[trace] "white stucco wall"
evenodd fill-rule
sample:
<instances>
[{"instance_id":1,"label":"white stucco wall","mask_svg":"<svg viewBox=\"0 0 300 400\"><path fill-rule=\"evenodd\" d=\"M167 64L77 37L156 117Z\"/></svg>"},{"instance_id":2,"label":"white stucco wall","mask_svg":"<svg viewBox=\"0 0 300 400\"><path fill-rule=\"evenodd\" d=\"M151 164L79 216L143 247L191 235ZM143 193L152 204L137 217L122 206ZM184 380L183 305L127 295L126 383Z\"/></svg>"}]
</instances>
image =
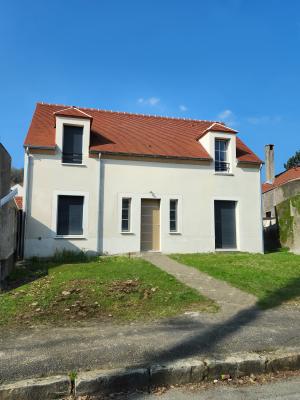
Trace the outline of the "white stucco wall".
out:
<instances>
[{"instance_id":1,"label":"white stucco wall","mask_svg":"<svg viewBox=\"0 0 300 400\"><path fill-rule=\"evenodd\" d=\"M57 249L59 251L65 248L69 250L86 250L97 252L99 244L98 226L99 194L99 159L89 158L89 120L70 118L57 117L56 132L57 151L55 155L31 154L28 165L28 178L26 177L28 184L25 189L27 198L26 205L25 243L24 254L26 258L34 256L44 257L53 255ZM81 195L85 196L84 215L83 225L84 229L83 236L79 238L72 237L58 238L56 234L56 219L57 213L56 206L58 194ZM83 126L83 165L62 165L62 133L63 123Z\"/></svg>"},{"instance_id":2,"label":"white stucco wall","mask_svg":"<svg viewBox=\"0 0 300 400\"><path fill-rule=\"evenodd\" d=\"M237 167L235 158L231 159L232 165L231 174L215 174L214 163L197 165L138 161L89 158L85 147L82 166L61 165L61 148L55 155L31 155L28 179L27 219L25 237L25 257L38 256L52 256L55 251L65 248L71 250L85 250L113 254L140 251L140 219L142 198L159 198L161 202L161 251L166 253L179 252L211 252L215 250L214 218L214 200L231 200L237 202L237 251L259 252L263 251L260 185L260 173L258 168ZM82 238L57 238L55 230L56 222L56 202L58 194L68 194L85 195L88 200L88 206L85 212L85 230ZM121 197L131 197L131 233L121 233ZM169 199L178 199L178 215L179 233L169 233ZM235 143L235 136L231 143ZM214 139L215 135L207 143Z\"/></svg>"},{"instance_id":3,"label":"white stucco wall","mask_svg":"<svg viewBox=\"0 0 300 400\"><path fill-rule=\"evenodd\" d=\"M235 175L216 175L213 166L130 161L112 160L105 159L101 161L102 199L101 216L103 233L101 251L111 253L140 252L140 228L141 198L159 198L161 202L161 251L166 253L179 252L210 252L215 251L214 216L214 200L230 200L237 201L237 245L239 251L262 252L262 233L260 187L260 174L258 169L235 167ZM121 221L120 206L122 197L131 197L131 233L121 233ZM169 199L178 198L179 202L179 232L175 234L169 232Z\"/></svg>"}]
</instances>

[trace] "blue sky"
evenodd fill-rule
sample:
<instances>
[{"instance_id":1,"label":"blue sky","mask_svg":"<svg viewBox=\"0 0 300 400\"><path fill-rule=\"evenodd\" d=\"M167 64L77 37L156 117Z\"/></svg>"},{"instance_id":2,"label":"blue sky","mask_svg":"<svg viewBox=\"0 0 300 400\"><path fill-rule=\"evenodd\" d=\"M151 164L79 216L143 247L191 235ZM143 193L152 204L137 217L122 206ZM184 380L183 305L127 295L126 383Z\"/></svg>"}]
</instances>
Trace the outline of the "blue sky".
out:
<instances>
[{"instance_id":1,"label":"blue sky","mask_svg":"<svg viewBox=\"0 0 300 400\"><path fill-rule=\"evenodd\" d=\"M260 157L264 157L264 144L274 143L276 147L276 171L280 173L287 158L299 149L300 81L300 2L296 0L213 0L209 1L193 0L119 0L70 0L8 1L0 0L1 9L0 18L0 99L1 121L0 139L12 155L14 166L23 166L23 142L37 101L161 115L222 120L238 130L245 141Z\"/></svg>"}]
</instances>

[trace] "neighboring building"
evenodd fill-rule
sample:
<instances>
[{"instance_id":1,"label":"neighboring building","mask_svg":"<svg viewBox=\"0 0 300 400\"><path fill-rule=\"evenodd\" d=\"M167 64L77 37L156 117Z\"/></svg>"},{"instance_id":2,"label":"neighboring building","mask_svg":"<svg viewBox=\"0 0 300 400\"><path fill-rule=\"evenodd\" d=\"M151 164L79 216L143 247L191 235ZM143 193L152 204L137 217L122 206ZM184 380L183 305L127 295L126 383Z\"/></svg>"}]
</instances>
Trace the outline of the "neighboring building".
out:
<instances>
[{"instance_id":1,"label":"neighboring building","mask_svg":"<svg viewBox=\"0 0 300 400\"><path fill-rule=\"evenodd\" d=\"M10 186L11 168L11 157L4 147L0 143L0 285L13 268L17 249L17 211L14 199L14 192L11 192Z\"/></svg>"},{"instance_id":2,"label":"neighboring building","mask_svg":"<svg viewBox=\"0 0 300 400\"><path fill-rule=\"evenodd\" d=\"M17 194L14 199L15 201L16 206L18 210L22 210L23 208L23 201L24 191L23 186L19 184L16 184L11 187L11 189L12 191L16 189L17 189Z\"/></svg>"},{"instance_id":3,"label":"neighboring building","mask_svg":"<svg viewBox=\"0 0 300 400\"><path fill-rule=\"evenodd\" d=\"M265 145L266 163L266 182L262 185L263 199L263 210L265 234L266 238L266 243L268 247L286 246L296 251L300 250L300 166L289 169L275 176L274 161L274 145Z\"/></svg>"},{"instance_id":4,"label":"neighboring building","mask_svg":"<svg viewBox=\"0 0 300 400\"><path fill-rule=\"evenodd\" d=\"M38 103L24 144L26 151L25 161L24 208L26 215L25 240L25 257L36 256L50 256L63 249L111 254L146 251L161 251L166 253L209 252L217 250L234 250L256 252L263 252L262 229L260 171L262 162L237 136L237 132L219 122L160 117Z\"/></svg>"}]
</instances>

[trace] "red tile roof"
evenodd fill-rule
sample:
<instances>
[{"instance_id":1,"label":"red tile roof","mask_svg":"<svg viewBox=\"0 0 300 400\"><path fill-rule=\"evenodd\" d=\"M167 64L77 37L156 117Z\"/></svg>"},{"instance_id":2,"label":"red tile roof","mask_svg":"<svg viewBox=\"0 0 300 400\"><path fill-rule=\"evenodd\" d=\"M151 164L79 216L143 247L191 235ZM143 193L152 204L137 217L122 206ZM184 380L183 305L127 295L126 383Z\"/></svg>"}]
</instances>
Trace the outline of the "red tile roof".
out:
<instances>
[{"instance_id":1,"label":"red tile roof","mask_svg":"<svg viewBox=\"0 0 300 400\"><path fill-rule=\"evenodd\" d=\"M74 114L79 117L78 111L87 114L92 118L90 148L91 152L111 153L137 155L190 159L212 159L208 153L198 141L213 124L213 129L230 133L237 132L219 122L173 118L126 113L76 107ZM60 114L62 109L69 109L67 106L38 103L24 144L25 146L40 147L55 147L55 129L52 116ZM258 164L262 162L241 140L237 140L237 154L240 161ZM62 112L74 113L72 110Z\"/></svg>"},{"instance_id":2,"label":"red tile roof","mask_svg":"<svg viewBox=\"0 0 300 400\"><path fill-rule=\"evenodd\" d=\"M298 167L292 168L281 173L275 176L275 181L271 184L267 182L265 182L262 186L262 192L264 193L269 191L275 188L285 184L291 181L300 179L300 166Z\"/></svg>"},{"instance_id":3,"label":"red tile roof","mask_svg":"<svg viewBox=\"0 0 300 400\"><path fill-rule=\"evenodd\" d=\"M15 202L17 206L18 209L23 209L23 197L21 196L15 196Z\"/></svg>"}]
</instances>

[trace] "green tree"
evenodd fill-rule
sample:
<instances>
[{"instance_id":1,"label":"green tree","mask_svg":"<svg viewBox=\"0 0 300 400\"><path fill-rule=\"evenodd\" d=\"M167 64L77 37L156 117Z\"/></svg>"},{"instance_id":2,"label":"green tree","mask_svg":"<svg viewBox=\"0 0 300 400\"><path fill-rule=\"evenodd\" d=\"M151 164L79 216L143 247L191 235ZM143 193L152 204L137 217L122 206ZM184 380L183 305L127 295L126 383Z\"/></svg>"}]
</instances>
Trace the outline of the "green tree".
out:
<instances>
[{"instance_id":1,"label":"green tree","mask_svg":"<svg viewBox=\"0 0 300 400\"><path fill-rule=\"evenodd\" d=\"M300 151L296 151L295 155L289 158L286 164L284 164L284 167L286 170L297 166L300 166Z\"/></svg>"},{"instance_id":2,"label":"green tree","mask_svg":"<svg viewBox=\"0 0 300 400\"><path fill-rule=\"evenodd\" d=\"M23 180L24 170L23 168L17 169L19 168L12 167L11 170L11 183L12 185L17 184L23 184Z\"/></svg>"}]
</instances>

